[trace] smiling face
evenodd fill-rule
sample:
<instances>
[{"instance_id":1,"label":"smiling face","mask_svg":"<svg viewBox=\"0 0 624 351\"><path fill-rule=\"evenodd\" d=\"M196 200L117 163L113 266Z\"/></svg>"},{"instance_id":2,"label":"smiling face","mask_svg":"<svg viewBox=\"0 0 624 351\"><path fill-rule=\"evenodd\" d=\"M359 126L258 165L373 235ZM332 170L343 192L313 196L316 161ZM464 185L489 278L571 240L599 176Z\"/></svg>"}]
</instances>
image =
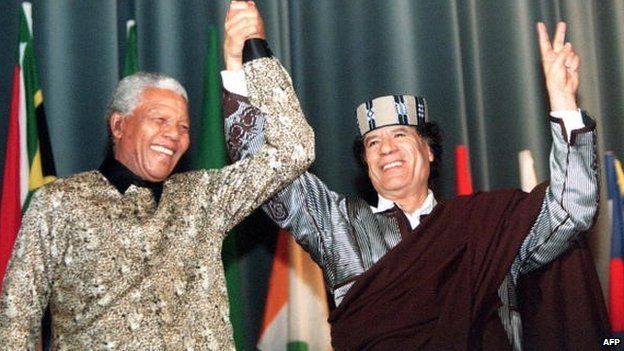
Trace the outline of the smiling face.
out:
<instances>
[{"instance_id":1,"label":"smiling face","mask_svg":"<svg viewBox=\"0 0 624 351\"><path fill-rule=\"evenodd\" d=\"M170 90L159 88L145 88L141 94L134 110L125 116L115 112L110 119L110 127L113 135L114 143L113 149L115 158L142 179L153 182L164 180L171 174L181 157L186 151L190 145L189 132L189 122L187 102L181 95Z\"/></svg>"},{"instance_id":2,"label":"smiling face","mask_svg":"<svg viewBox=\"0 0 624 351\"><path fill-rule=\"evenodd\" d=\"M402 199L415 196L424 198L427 193L430 164L434 159L433 154L425 139L419 136L415 128L407 126L388 126L371 131L365 135L364 140L365 157L368 168L368 173L372 183L377 192L384 197L391 200Z\"/></svg>"}]
</instances>

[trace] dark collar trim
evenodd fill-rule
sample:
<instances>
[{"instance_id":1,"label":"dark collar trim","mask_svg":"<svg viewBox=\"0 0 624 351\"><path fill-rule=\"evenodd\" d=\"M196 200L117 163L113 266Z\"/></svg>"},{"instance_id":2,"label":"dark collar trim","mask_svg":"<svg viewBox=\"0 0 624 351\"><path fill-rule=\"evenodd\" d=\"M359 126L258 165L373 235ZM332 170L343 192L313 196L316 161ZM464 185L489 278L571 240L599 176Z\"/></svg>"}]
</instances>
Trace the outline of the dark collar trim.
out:
<instances>
[{"instance_id":1,"label":"dark collar trim","mask_svg":"<svg viewBox=\"0 0 624 351\"><path fill-rule=\"evenodd\" d=\"M133 184L136 186L150 189L155 197L156 201L158 202L162 194L163 186L163 182L150 182L142 179L133 173L125 166L117 160L110 153L104 160L98 169L107 180L123 195L129 187Z\"/></svg>"}]
</instances>

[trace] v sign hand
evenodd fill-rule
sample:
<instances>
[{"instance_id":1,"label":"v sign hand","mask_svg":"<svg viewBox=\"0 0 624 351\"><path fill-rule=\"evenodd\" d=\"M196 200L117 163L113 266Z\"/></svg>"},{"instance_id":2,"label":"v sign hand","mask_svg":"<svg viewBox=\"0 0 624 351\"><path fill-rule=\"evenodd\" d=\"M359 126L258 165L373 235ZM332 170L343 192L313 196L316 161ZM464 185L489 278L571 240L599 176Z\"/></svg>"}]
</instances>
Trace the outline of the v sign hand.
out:
<instances>
[{"instance_id":1,"label":"v sign hand","mask_svg":"<svg viewBox=\"0 0 624 351\"><path fill-rule=\"evenodd\" d=\"M540 22L537 25L542 63L552 112L553 111L568 110L576 110L578 107L576 101L576 94L579 84L579 73L580 59L573 49L572 44L565 41L566 22L558 22L552 43L549 37L546 26Z\"/></svg>"}]
</instances>

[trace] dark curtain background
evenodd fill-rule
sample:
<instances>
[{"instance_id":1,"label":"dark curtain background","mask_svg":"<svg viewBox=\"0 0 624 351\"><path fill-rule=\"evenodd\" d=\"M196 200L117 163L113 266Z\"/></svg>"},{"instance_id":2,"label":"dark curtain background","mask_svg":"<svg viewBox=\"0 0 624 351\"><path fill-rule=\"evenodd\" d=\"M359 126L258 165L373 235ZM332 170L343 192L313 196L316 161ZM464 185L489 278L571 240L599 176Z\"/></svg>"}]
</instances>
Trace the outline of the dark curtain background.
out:
<instances>
[{"instance_id":1,"label":"dark curtain background","mask_svg":"<svg viewBox=\"0 0 624 351\"><path fill-rule=\"evenodd\" d=\"M611 149L624 158L624 144L619 137L624 131L622 95L624 80L624 0L563 1L547 0L478 1L474 0L314 0L257 0L266 22L269 43L292 75L304 109L316 132L317 161L311 169L337 191L354 194L362 189L356 179L363 177L352 155L351 145L356 133L353 110L363 100L383 94L410 93L428 97L431 115L444 129L445 145L441 177L438 183L438 198L454 195L454 145L465 144L469 147L474 185L479 190L520 186L517 153L524 148L533 151L539 180L548 178L549 133L546 119L547 107L534 22L545 21L551 30L559 19L569 22L568 37L582 58L579 102L598 122L600 154ZM49 0L33 1L33 12L36 53L57 170L61 176L96 168L103 157L106 139L103 111L121 71L124 49L125 21L133 17L137 20L140 64L143 70L166 72L180 80L189 90L192 118L196 120L201 110L202 72L207 27L214 24L221 31L228 0ZM252 349L258 332L274 238L271 230L259 231L257 223L267 221L257 214L244 224L239 246L244 285L247 348ZM12 66L15 60L19 0L0 1L0 155L4 155ZM600 219L590 236L597 263L604 284L610 237L607 208L603 200ZM189 160L197 151L191 148Z\"/></svg>"}]
</instances>

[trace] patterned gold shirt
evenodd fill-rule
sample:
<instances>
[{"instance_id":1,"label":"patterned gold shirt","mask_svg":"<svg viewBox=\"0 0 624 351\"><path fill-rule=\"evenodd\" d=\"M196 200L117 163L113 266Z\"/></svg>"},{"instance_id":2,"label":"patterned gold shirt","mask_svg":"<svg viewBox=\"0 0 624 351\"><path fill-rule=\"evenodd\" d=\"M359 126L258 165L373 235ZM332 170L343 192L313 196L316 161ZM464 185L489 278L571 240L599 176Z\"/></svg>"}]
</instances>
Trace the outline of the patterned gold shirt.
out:
<instances>
[{"instance_id":1,"label":"patterned gold shirt","mask_svg":"<svg viewBox=\"0 0 624 351\"><path fill-rule=\"evenodd\" d=\"M221 258L222 241L226 232L279 189L303 172L313 160L313 132L305 121L288 75L275 58L260 58L244 65L253 104L267 114L266 143L257 155L219 170L199 171L177 174L165 181L160 201L156 202L150 190L132 185L122 194L98 171L86 172L56 181L37 192L24 218L5 277L0 304L0 350L25 350L33 348L43 310L49 304L52 316L54 348L58 350L234 350L233 337L228 314L228 301Z\"/></svg>"}]
</instances>

